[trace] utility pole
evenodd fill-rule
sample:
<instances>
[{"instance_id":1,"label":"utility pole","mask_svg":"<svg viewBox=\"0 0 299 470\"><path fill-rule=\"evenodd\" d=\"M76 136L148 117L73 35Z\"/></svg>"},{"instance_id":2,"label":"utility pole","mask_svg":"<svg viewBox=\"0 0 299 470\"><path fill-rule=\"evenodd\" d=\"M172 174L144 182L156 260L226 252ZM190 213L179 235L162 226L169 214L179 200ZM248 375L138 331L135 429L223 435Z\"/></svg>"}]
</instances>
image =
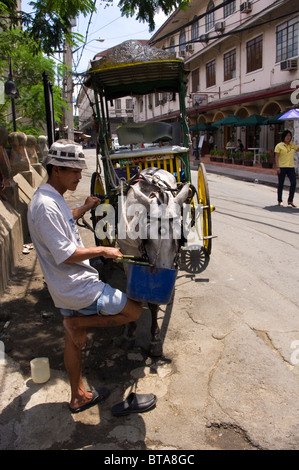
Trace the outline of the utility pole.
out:
<instances>
[{"instance_id":1,"label":"utility pole","mask_svg":"<svg viewBox=\"0 0 299 470\"><path fill-rule=\"evenodd\" d=\"M64 73L63 80L63 98L66 102L69 109L64 109L63 122L64 132L66 130L67 138L74 141L74 129L73 106L73 91L72 68L72 51L69 44L65 39L64 43L63 52ZM76 26L76 19L75 17L71 19L70 34L71 32L71 28Z\"/></svg>"},{"instance_id":2,"label":"utility pole","mask_svg":"<svg viewBox=\"0 0 299 470\"><path fill-rule=\"evenodd\" d=\"M44 94L45 98L46 112L47 129L48 139L48 146L50 147L54 141L55 139L55 127L54 114L53 97L53 93L52 84L48 79L48 74L44 71L42 75L43 75Z\"/></svg>"},{"instance_id":3,"label":"utility pole","mask_svg":"<svg viewBox=\"0 0 299 470\"><path fill-rule=\"evenodd\" d=\"M63 98L66 102L69 109L64 108L63 122L63 126L66 133L68 139L74 140L74 130L73 107L73 91L72 68L72 51L70 46L65 40L63 50L64 76L63 79Z\"/></svg>"},{"instance_id":4,"label":"utility pole","mask_svg":"<svg viewBox=\"0 0 299 470\"><path fill-rule=\"evenodd\" d=\"M74 132L73 99L73 91L72 68L72 61L73 53L80 49L83 45L72 51L69 44L65 39L63 50L63 62L64 66L63 83L63 100L66 102L69 109L64 109L63 115L62 130L69 140L74 140ZM76 17L71 18L71 24L70 29L76 26ZM102 42L105 40L100 38L96 41ZM87 43L84 43L84 47Z\"/></svg>"}]
</instances>

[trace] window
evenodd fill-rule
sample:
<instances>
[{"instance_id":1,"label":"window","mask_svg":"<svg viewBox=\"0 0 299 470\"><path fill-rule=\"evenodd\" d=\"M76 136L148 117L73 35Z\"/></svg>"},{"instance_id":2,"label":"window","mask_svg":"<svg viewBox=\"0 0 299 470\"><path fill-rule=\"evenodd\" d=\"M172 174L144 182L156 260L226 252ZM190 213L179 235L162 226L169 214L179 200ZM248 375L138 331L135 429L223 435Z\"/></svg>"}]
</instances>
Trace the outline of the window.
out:
<instances>
[{"instance_id":1,"label":"window","mask_svg":"<svg viewBox=\"0 0 299 470\"><path fill-rule=\"evenodd\" d=\"M170 40L170 44L169 51L174 54L175 52L175 42L173 37L171 37Z\"/></svg>"},{"instance_id":2,"label":"window","mask_svg":"<svg viewBox=\"0 0 299 470\"><path fill-rule=\"evenodd\" d=\"M206 32L208 32L212 29L214 28L215 22L215 14L213 10L211 13L207 13L211 10L214 9L214 2L211 0L208 4L206 18L205 22L205 26Z\"/></svg>"},{"instance_id":3,"label":"window","mask_svg":"<svg viewBox=\"0 0 299 470\"><path fill-rule=\"evenodd\" d=\"M216 60L213 60L206 64L206 86L209 87L216 85Z\"/></svg>"},{"instance_id":4,"label":"window","mask_svg":"<svg viewBox=\"0 0 299 470\"><path fill-rule=\"evenodd\" d=\"M115 112L118 114L122 113L121 112L121 99L116 99L115 102Z\"/></svg>"},{"instance_id":5,"label":"window","mask_svg":"<svg viewBox=\"0 0 299 470\"><path fill-rule=\"evenodd\" d=\"M186 39L185 30L183 30L180 32L179 39L179 49L180 53L181 51L185 51L186 47Z\"/></svg>"},{"instance_id":6,"label":"window","mask_svg":"<svg viewBox=\"0 0 299 470\"><path fill-rule=\"evenodd\" d=\"M198 20L194 22L191 27L191 40L195 40L198 39L199 35L199 25ZM197 16L193 17L196 18L196 17Z\"/></svg>"},{"instance_id":7,"label":"window","mask_svg":"<svg viewBox=\"0 0 299 470\"><path fill-rule=\"evenodd\" d=\"M233 50L223 55L224 65L224 81L226 81L232 79L236 77L236 49Z\"/></svg>"},{"instance_id":8,"label":"window","mask_svg":"<svg viewBox=\"0 0 299 470\"><path fill-rule=\"evenodd\" d=\"M199 91L199 68L198 68L194 70L193 69L191 77L192 91L194 93Z\"/></svg>"},{"instance_id":9,"label":"window","mask_svg":"<svg viewBox=\"0 0 299 470\"><path fill-rule=\"evenodd\" d=\"M276 61L280 62L287 59L298 56L298 18L290 20L277 27L276 36Z\"/></svg>"},{"instance_id":10,"label":"window","mask_svg":"<svg viewBox=\"0 0 299 470\"><path fill-rule=\"evenodd\" d=\"M163 92L161 96L161 100L160 104L164 105L167 101L168 99L168 93L164 92Z\"/></svg>"},{"instance_id":11,"label":"window","mask_svg":"<svg viewBox=\"0 0 299 470\"><path fill-rule=\"evenodd\" d=\"M153 99L152 94L149 94L148 97L148 108L151 109L152 109L153 105Z\"/></svg>"},{"instance_id":12,"label":"window","mask_svg":"<svg viewBox=\"0 0 299 470\"><path fill-rule=\"evenodd\" d=\"M126 110L133 110L133 100L131 99L126 99Z\"/></svg>"},{"instance_id":13,"label":"window","mask_svg":"<svg viewBox=\"0 0 299 470\"><path fill-rule=\"evenodd\" d=\"M155 107L159 106L160 103L159 94L157 91L155 94Z\"/></svg>"},{"instance_id":14,"label":"window","mask_svg":"<svg viewBox=\"0 0 299 470\"><path fill-rule=\"evenodd\" d=\"M235 12L236 10L236 0L232 0L231 2L225 5L224 4L223 10L224 14L223 12L224 18L225 18L229 16Z\"/></svg>"},{"instance_id":15,"label":"window","mask_svg":"<svg viewBox=\"0 0 299 470\"><path fill-rule=\"evenodd\" d=\"M247 66L247 73L251 72L258 69L262 68L262 56L263 40L262 35L254 39L247 42L246 48Z\"/></svg>"}]
</instances>

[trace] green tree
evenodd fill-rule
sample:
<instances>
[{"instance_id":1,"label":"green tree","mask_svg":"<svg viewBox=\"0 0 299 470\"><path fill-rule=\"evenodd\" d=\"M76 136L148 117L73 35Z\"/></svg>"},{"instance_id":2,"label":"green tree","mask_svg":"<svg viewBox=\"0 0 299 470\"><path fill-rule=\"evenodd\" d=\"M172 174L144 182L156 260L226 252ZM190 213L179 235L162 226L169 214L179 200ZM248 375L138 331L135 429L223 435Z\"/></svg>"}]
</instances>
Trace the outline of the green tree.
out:
<instances>
[{"instance_id":1,"label":"green tree","mask_svg":"<svg viewBox=\"0 0 299 470\"><path fill-rule=\"evenodd\" d=\"M12 31L22 28L22 33L25 38L29 37L33 40L31 44L33 53L40 51L49 54L60 48L65 39L71 44L75 44L79 40L82 36L71 32L71 19L80 14L86 16L96 10L95 6L96 2L93 0L37 0L29 3L33 10L32 14L17 10L17 4L16 0L2 0L0 3L0 29L7 32L8 30ZM19 37L16 34L16 45L19 41Z\"/></svg>"},{"instance_id":2,"label":"green tree","mask_svg":"<svg viewBox=\"0 0 299 470\"><path fill-rule=\"evenodd\" d=\"M155 28L155 24L154 17L156 13L161 9L166 16L173 12L173 10L179 7L183 9L187 7L190 4L191 0L120 0L118 4L120 8L122 16L132 17L136 14L137 19L142 22L147 22L149 26L149 31L152 32Z\"/></svg>"},{"instance_id":3,"label":"green tree","mask_svg":"<svg viewBox=\"0 0 299 470\"><path fill-rule=\"evenodd\" d=\"M96 0L36 0L29 3L33 10L32 14L16 10L17 0L2 0L0 3L0 29L5 30L18 28L22 25L25 35L29 35L35 41L35 50L38 49L48 54L60 49L65 38L70 44L74 44L80 39L80 35L71 32L71 23L72 19L80 14L86 16L91 14L97 10L96 6L113 4L113 0L101 0L97 2ZM122 15L127 17L136 15L137 19L142 22L147 22L149 26L149 31L153 31L155 27L154 16L160 9L166 14L170 14L174 9L179 7L184 8L189 5L190 0L119 0L118 5Z\"/></svg>"},{"instance_id":4,"label":"green tree","mask_svg":"<svg viewBox=\"0 0 299 470\"><path fill-rule=\"evenodd\" d=\"M55 122L60 123L63 108L65 105L61 98L61 91L55 83L55 77L57 73L56 63L39 52L33 55L27 41L14 49L10 59L12 64L13 78L15 84L19 91L20 97L15 100L16 112L18 117L17 124L17 129L28 134L38 135L44 133L45 117L46 116L44 94L42 75L45 71L53 85L53 94L55 117ZM12 132L12 119L8 114L10 110L10 100L8 97L3 104L0 104L0 124L6 126ZM0 61L0 78L4 82L8 79L8 59L3 57Z\"/></svg>"}]
</instances>

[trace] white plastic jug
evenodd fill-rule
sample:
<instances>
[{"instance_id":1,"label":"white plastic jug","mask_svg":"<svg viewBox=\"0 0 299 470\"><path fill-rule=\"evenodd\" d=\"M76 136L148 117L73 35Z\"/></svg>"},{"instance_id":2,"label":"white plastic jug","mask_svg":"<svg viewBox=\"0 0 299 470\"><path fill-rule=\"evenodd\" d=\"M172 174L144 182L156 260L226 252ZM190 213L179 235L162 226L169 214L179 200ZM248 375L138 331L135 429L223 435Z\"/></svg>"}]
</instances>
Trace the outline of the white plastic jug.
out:
<instances>
[{"instance_id":1,"label":"white plastic jug","mask_svg":"<svg viewBox=\"0 0 299 470\"><path fill-rule=\"evenodd\" d=\"M49 360L47 357L39 357L41 358L36 358L30 361L31 373L31 377L34 383L44 383L48 381L50 377L50 373Z\"/></svg>"}]
</instances>

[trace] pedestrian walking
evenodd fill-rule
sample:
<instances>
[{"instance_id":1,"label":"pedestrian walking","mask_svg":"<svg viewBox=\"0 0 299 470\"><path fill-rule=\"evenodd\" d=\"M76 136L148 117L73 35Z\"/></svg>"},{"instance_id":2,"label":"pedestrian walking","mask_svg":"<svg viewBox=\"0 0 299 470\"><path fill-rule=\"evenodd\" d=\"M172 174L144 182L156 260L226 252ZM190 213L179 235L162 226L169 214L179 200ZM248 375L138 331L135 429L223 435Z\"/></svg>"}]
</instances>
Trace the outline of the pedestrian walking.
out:
<instances>
[{"instance_id":1,"label":"pedestrian walking","mask_svg":"<svg viewBox=\"0 0 299 470\"><path fill-rule=\"evenodd\" d=\"M278 205L283 207L283 200L282 196L285 177L288 176L290 182L290 186L288 200L288 205L293 207L297 207L293 200L295 192L296 186L296 175L294 165L294 152L299 150L299 147L295 143L291 142L292 138L292 134L288 129L282 132L281 142L276 145L275 150L275 159L277 168L278 180L278 189L277 193L278 197Z\"/></svg>"}]
</instances>

